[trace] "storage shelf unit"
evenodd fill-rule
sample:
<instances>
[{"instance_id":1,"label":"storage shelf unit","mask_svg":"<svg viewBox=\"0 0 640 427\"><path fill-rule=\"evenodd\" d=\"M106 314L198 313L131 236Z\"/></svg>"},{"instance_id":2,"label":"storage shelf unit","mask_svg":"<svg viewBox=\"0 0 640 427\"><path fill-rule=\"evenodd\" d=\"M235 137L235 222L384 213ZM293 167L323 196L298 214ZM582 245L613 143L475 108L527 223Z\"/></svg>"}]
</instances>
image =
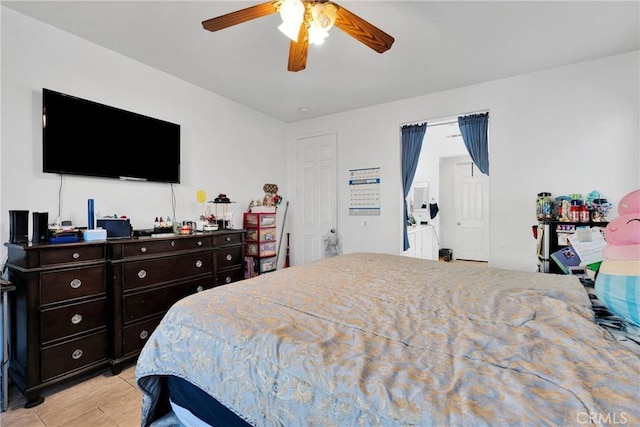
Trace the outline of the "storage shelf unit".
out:
<instances>
[{"instance_id":1,"label":"storage shelf unit","mask_svg":"<svg viewBox=\"0 0 640 427\"><path fill-rule=\"evenodd\" d=\"M253 260L254 268L248 275L257 275L275 270L276 269L277 241L276 213L244 213L244 227L246 230L246 238L245 255Z\"/></svg>"},{"instance_id":2,"label":"storage shelf unit","mask_svg":"<svg viewBox=\"0 0 640 427\"><path fill-rule=\"evenodd\" d=\"M561 248L569 246L567 236L573 233L577 228L584 227L600 227L604 231L609 222L580 222L568 221L549 220L538 223L538 234L539 238L538 249L538 271L544 273L563 274L562 270L550 256ZM569 231L572 227L574 231Z\"/></svg>"}]
</instances>

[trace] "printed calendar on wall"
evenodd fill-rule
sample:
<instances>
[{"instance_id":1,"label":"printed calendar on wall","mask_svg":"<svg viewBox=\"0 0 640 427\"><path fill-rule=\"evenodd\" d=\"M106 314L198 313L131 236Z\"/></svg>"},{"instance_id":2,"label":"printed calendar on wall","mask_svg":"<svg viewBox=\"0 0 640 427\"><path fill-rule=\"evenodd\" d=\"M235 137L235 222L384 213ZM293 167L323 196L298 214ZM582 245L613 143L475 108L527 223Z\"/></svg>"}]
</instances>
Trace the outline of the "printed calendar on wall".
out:
<instances>
[{"instance_id":1,"label":"printed calendar on wall","mask_svg":"<svg viewBox=\"0 0 640 427\"><path fill-rule=\"evenodd\" d=\"M349 215L380 215L380 167L372 168L355 169L349 170L349 184L350 196Z\"/></svg>"}]
</instances>

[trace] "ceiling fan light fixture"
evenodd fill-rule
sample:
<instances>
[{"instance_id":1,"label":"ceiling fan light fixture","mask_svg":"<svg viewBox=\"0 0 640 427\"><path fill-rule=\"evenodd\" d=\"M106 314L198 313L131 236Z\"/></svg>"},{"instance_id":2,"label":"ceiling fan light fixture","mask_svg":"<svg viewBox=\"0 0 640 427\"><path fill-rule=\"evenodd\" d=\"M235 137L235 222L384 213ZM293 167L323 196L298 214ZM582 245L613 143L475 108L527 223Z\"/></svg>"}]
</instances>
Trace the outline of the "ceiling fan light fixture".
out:
<instances>
[{"instance_id":1,"label":"ceiling fan light fixture","mask_svg":"<svg viewBox=\"0 0 640 427\"><path fill-rule=\"evenodd\" d=\"M296 25L290 25L284 22L277 27L280 31L294 42L298 42L299 31L300 29L300 24Z\"/></svg>"},{"instance_id":2,"label":"ceiling fan light fixture","mask_svg":"<svg viewBox=\"0 0 640 427\"><path fill-rule=\"evenodd\" d=\"M289 44L289 52L287 66L287 71L298 72L306 69L309 44L321 44L329 34L329 30L334 26L351 37L377 52L382 53L390 49L394 42L394 38L377 27L341 6L329 0L270 0L261 3L202 21L203 29L213 32L262 17L278 13L281 17L283 23L278 26L279 30L292 40Z\"/></svg>"},{"instance_id":3,"label":"ceiling fan light fixture","mask_svg":"<svg viewBox=\"0 0 640 427\"><path fill-rule=\"evenodd\" d=\"M329 31L334 25L336 17L337 7L331 3L316 3L311 8L311 18L309 24L309 43L316 45L319 45L323 43L325 38L329 36Z\"/></svg>"},{"instance_id":4,"label":"ceiling fan light fixture","mask_svg":"<svg viewBox=\"0 0 640 427\"><path fill-rule=\"evenodd\" d=\"M309 43L316 45L319 45L323 43L325 38L329 36L329 34L327 31L316 25L312 22L309 28L308 35L309 39Z\"/></svg>"},{"instance_id":5,"label":"ceiling fan light fixture","mask_svg":"<svg viewBox=\"0 0 640 427\"><path fill-rule=\"evenodd\" d=\"M336 18L337 11L337 7L335 4L327 2L328 3L318 3L313 6L311 10L313 22L316 26L322 29L327 32L334 26Z\"/></svg>"},{"instance_id":6,"label":"ceiling fan light fixture","mask_svg":"<svg viewBox=\"0 0 640 427\"><path fill-rule=\"evenodd\" d=\"M278 27L279 30L288 37L295 42L298 42L298 37L301 25L304 19L305 7L301 0L284 0L280 6L279 11L282 22Z\"/></svg>"}]
</instances>

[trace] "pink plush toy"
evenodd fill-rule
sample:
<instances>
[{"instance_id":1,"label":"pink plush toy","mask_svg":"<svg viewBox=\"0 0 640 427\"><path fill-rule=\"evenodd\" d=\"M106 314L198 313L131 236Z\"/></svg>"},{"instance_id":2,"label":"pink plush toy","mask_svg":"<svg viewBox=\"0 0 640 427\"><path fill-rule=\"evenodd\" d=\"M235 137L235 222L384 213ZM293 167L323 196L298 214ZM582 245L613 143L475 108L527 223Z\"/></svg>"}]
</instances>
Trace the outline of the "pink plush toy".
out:
<instances>
[{"instance_id":1,"label":"pink plush toy","mask_svg":"<svg viewBox=\"0 0 640 427\"><path fill-rule=\"evenodd\" d=\"M606 228L605 235L607 244L604 249L604 258L597 275L595 289L598 299L611 311L635 324L640 326L640 188L624 196L618 206L619 216L612 220Z\"/></svg>"}]
</instances>

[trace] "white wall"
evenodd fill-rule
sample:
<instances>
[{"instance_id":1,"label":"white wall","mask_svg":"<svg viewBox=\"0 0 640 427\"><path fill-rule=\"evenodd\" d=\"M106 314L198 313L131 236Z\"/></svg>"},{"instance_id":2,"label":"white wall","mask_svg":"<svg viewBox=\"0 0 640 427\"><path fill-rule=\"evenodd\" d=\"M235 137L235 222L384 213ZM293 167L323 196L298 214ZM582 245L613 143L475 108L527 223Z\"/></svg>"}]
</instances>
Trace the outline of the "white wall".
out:
<instances>
[{"instance_id":1,"label":"white wall","mask_svg":"<svg viewBox=\"0 0 640 427\"><path fill-rule=\"evenodd\" d=\"M401 253L402 199L400 168L400 127L402 123L454 116L462 113L489 110L490 116L490 266L530 271L536 267L535 245L530 226L535 223L535 197L539 191L551 191L555 196L574 192L586 194L595 189L615 204L627 192L640 188L639 163L639 56L638 51L602 59L457 89L290 124L287 129L290 193L294 192L295 175L296 137L336 130L338 137L339 226L345 252L365 251ZM381 167L381 216L368 219L369 227L360 228L357 217L348 216L348 169L377 166ZM295 204L291 204L292 217L295 222Z\"/></svg>"},{"instance_id":2,"label":"white wall","mask_svg":"<svg viewBox=\"0 0 640 427\"><path fill-rule=\"evenodd\" d=\"M181 183L175 185L177 220L196 220L203 210L196 200L196 191L203 188L211 201L218 193L225 193L238 203L231 205L237 227L242 227L242 215L251 199L262 198L264 183L277 183L281 189L286 188L286 174L281 164L285 148L283 123L279 121L163 73L157 70L6 8L2 8L2 127L0 151L1 166L0 241L8 241L8 211L19 209L49 213L50 218L55 218L58 212L60 175L42 173L41 92L44 87L180 124L181 128ZM70 219L79 226L87 226L87 198L95 199L96 212L124 214L131 218L133 228L151 228L155 217L173 215L170 184L122 181L96 178L66 176L64 180L61 203L61 219ZM3 260L7 250L3 247Z\"/></svg>"},{"instance_id":3,"label":"white wall","mask_svg":"<svg viewBox=\"0 0 640 427\"><path fill-rule=\"evenodd\" d=\"M262 185L268 181L278 184L285 199L291 200L287 225L295 226L295 142L298 137L335 131L338 135L339 228L345 252L365 251L401 253L402 199L400 172L400 124L486 110L490 111L490 143L491 181L490 265L531 271L535 265L535 244L529 227L535 222L534 202L536 193L546 190L556 194L597 190L615 203L626 193L639 187L639 56L637 52L385 104L285 125L271 118L11 10L2 7L2 121L0 153L0 240L8 240L8 211L14 209L58 213L59 176L41 173L40 89L46 87L182 124L182 184L175 186L178 219L194 219L201 212L194 193L203 188L211 198L223 191L239 203L232 206L238 221L250 199L262 196ZM83 224L86 220L86 199L95 198L97 211L129 215L135 228L151 227L154 216L171 214L170 185L65 177L62 201L62 216ZM381 167L381 216L369 218L367 228L359 227L359 217L348 217L348 169ZM281 167L285 152L287 168Z\"/></svg>"}]
</instances>

